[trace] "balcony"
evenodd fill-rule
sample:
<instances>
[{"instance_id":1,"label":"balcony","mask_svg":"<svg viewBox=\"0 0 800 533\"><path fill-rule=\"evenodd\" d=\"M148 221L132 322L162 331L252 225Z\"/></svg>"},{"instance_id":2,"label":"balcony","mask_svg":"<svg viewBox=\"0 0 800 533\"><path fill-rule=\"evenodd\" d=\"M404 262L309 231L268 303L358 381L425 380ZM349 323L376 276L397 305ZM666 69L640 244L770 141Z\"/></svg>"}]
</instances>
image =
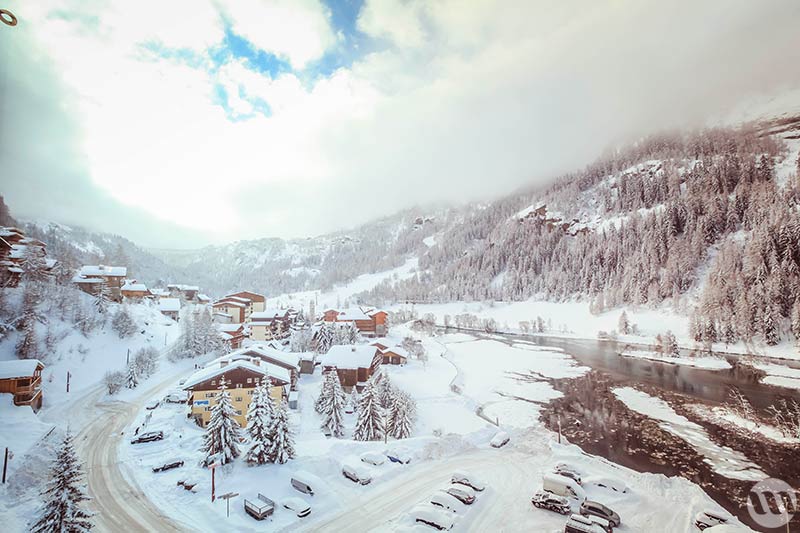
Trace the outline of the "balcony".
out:
<instances>
[{"instance_id":1,"label":"balcony","mask_svg":"<svg viewBox=\"0 0 800 533\"><path fill-rule=\"evenodd\" d=\"M18 391L18 392L14 394L13 404L17 406L29 405L34 406L36 409L40 403L40 399L43 392L39 389L37 389L27 392Z\"/></svg>"}]
</instances>

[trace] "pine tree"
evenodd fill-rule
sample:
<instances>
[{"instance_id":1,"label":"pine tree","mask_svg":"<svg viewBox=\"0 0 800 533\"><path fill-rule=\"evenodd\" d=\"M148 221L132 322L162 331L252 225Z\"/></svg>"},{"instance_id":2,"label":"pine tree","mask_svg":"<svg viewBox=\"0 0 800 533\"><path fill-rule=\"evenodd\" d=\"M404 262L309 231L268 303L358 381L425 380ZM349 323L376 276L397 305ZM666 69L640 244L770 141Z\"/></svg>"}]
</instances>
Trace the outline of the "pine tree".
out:
<instances>
[{"instance_id":1,"label":"pine tree","mask_svg":"<svg viewBox=\"0 0 800 533\"><path fill-rule=\"evenodd\" d=\"M389 378L388 374L384 373L377 387L378 389L378 397L381 407L388 410L393 404L396 391Z\"/></svg>"},{"instance_id":2,"label":"pine tree","mask_svg":"<svg viewBox=\"0 0 800 533\"><path fill-rule=\"evenodd\" d=\"M68 431L58 452L51 471L50 480L42 495L45 500L38 520L31 528L32 533L82 533L90 531L93 526L90 520L92 515L82 508L84 503L89 500L82 482L83 476L76 452L73 446L71 435Z\"/></svg>"},{"instance_id":3,"label":"pine tree","mask_svg":"<svg viewBox=\"0 0 800 533\"><path fill-rule=\"evenodd\" d=\"M777 345L780 341L780 336L777 325L774 312L771 306L767 305L764 311L762 318L762 328L765 341L768 345L772 346Z\"/></svg>"},{"instance_id":4,"label":"pine tree","mask_svg":"<svg viewBox=\"0 0 800 533\"><path fill-rule=\"evenodd\" d=\"M630 334L630 325L627 314L624 310L620 316L618 322L618 329L620 334L626 335Z\"/></svg>"},{"instance_id":5,"label":"pine tree","mask_svg":"<svg viewBox=\"0 0 800 533\"><path fill-rule=\"evenodd\" d=\"M245 456L245 460L252 465L261 465L269 462L269 454L270 442L269 430L274 412L274 406L269 394L268 382L264 380L255 388L247 414L247 431L250 437L251 445Z\"/></svg>"},{"instance_id":6,"label":"pine tree","mask_svg":"<svg viewBox=\"0 0 800 533\"><path fill-rule=\"evenodd\" d=\"M126 381L126 388L132 389L138 386L138 377L135 365L132 360L128 365Z\"/></svg>"},{"instance_id":7,"label":"pine tree","mask_svg":"<svg viewBox=\"0 0 800 533\"><path fill-rule=\"evenodd\" d=\"M110 299L111 301L111 292L108 286L105 282L101 282L94 295L95 297L94 304L97 312L105 316L108 310Z\"/></svg>"},{"instance_id":8,"label":"pine tree","mask_svg":"<svg viewBox=\"0 0 800 533\"><path fill-rule=\"evenodd\" d=\"M323 403L321 407L321 413L323 416L322 428L328 430L334 437L339 438L344 435L343 418L344 410L347 400L339 379L335 370L327 373L326 380L331 382L324 388L325 394Z\"/></svg>"},{"instance_id":9,"label":"pine tree","mask_svg":"<svg viewBox=\"0 0 800 533\"><path fill-rule=\"evenodd\" d=\"M354 440L365 441L381 440L384 436L384 417L378 396L378 392L373 377L368 382L360 398L357 410L357 420L353 436Z\"/></svg>"},{"instance_id":10,"label":"pine tree","mask_svg":"<svg viewBox=\"0 0 800 533\"><path fill-rule=\"evenodd\" d=\"M800 341L800 299L796 300L792 309L791 318L791 331L795 337L796 341Z\"/></svg>"},{"instance_id":11,"label":"pine tree","mask_svg":"<svg viewBox=\"0 0 800 533\"><path fill-rule=\"evenodd\" d=\"M412 431L414 414L413 401L405 392L399 392L394 397L389 419L390 426L389 430L392 436L398 439L402 439L410 437Z\"/></svg>"},{"instance_id":12,"label":"pine tree","mask_svg":"<svg viewBox=\"0 0 800 533\"><path fill-rule=\"evenodd\" d=\"M323 408L330 394L330 389L332 385L330 378L331 373L335 374L337 370L329 370L323 374L323 378L322 382L320 386L320 393L315 402L315 411L320 414L323 412Z\"/></svg>"},{"instance_id":13,"label":"pine tree","mask_svg":"<svg viewBox=\"0 0 800 533\"><path fill-rule=\"evenodd\" d=\"M274 463L283 464L295 457L294 440L293 434L289 425L288 414L288 406L284 400L276 410L271 422L269 430L270 445L268 453L270 461Z\"/></svg>"},{"instance_id":14,"label":"pine tree","mask_svg":"<svg viewBox=\"0 0 800 533\"><path fill-rule=\"evenodd\" d=\"M326 322L321 326L316 335L315 350L320 354L324 354L328 352L334 341L334 331L332 325Z\"/></svg>"},{"instance_id":15,"label":"pine tree","mask_svg":"<svg viewBox=\"0 0 800 533\"><path fill-rule=\"evenodd\" d=\"M235 418L235 411L231 402L230 394L227 390L226 382L223 376L218 387L219 391L216 397L216 402L212 407L210 420L206 430L203 450L206 454L207 461L211 460L215 455L220 464L226 464L231 462L240 455L238 444L241 439L241 429Z\"/></svg>"},{"instance_id":16,"label":"pine tree","mask_svg":"<svg viewBox=\"0 0 800 533\"><path fill-rule=\"evenodd\" d=\"M357 344L360 339L360 333L354 322L349 322L345 332L347 344Z\"/></svg>"}]
</instances>

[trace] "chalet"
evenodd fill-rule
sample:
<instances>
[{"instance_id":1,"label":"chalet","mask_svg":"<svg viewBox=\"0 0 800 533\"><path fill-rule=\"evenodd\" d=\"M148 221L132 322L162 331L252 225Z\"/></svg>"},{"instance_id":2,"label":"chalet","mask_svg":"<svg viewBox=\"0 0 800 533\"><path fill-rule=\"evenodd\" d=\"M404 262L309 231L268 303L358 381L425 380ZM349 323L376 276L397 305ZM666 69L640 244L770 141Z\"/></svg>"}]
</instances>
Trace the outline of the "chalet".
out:
<instances>
[{"instance_id":1,"label":"chalet","mask_svg":"<svg viewBox=\"0 0 800 533\"><path fill-rule=\"evenodd\" d=\"M258 293L247 291L241 291L229 294L225 297L233 297L249 300L249 307L247 311L248 316L252 313L265 311L266 307L266 297Z\"/></svg>"},{"instance_id":2,"label":"chalet","mask_svg":"<svg viewBox=\"0 0 800 533\"><path fill-rule=\"evenodd\" d=\"M150 289L150 292L153 297L157 299L170 297L170 293L167 289L159 288L152 288L154 289Z\"/></svg>"},{"instance_id":3,"label":"chalet","mask_svg":"<svg viewBox=\"0 0 800 533\"><path fill-rule=\"evenodd\" d=\"M369 337L384 337L388 332L388 315L385 311L369 308L352 308L343 310L331 309L326 310L323 314L323 320L327 322L344 323L352 322L362 335Z\"/></svg>"},{"instance_id":4,"label":"chalet","mask_svg":"<svg viewBox=\"0 0 800 533\"><path fill-rule=\"evenodd\" d=\"M235 350L241 347L243 342L246 337L245 326L242 324L218 323L217 328L220 332L221 336L228 345L230 349Z\"/></svg>"},{"instance_id":5,"label":"chalet","mask_svg":"<svg viewBox=\"0 0 800 533\"><path fill-rule=\"evenodd\" d=\"M161 313L166 316L176 321L180 320L179 319L179 315L181 307L181 302L179 298L161 298L158 303L158 308Z\"/></svg>"},{"instance_id":6,"label":"chalet","mask_svg":"<svg viewBox=\"0 0 800 533\"><path fill-rule=\"evenodd\" d=\"M31 238L27 238L21 229L13 227L0 227L0 286L17 286L23 272L23 264L30 255L41 257L42 265L46 271L50 272L57 262L46 257L46 246L44 242Z\"/></svg>"},{"instance_id":7,"label":"chalet","mask_svg":"<svg viewBox=\"0 0 800 533\"><path fill-rule=\"evenodd\" d=\"M316 353L312 352L305 352L300 354L300 374L313 374L316 364Z\"/></svg>"},{"instance_id":8,"label":"chalet","mask_svg":"<svg viewBox=\"0 0 800 533\"><path fill-rule=\"evenodd\" d=\"M382 358L382 363L386 365L405 365L409 358L408 352L400 346L389 347L379 342L376 342L371 345L376 347L380 351Z\"/></svg>"},{"instance_id":9,"label":"chalet","mask_svg":"<svg viewBox=\"0 0 800 533\"><path fill-rule=\"evenodd\" d=\"M292 309L280 310L274 309L251 313L249 319L251 338L256 341L266 341L276 337L281 338L288 334L297 317L297 313Z\"/></svg>"},{"instance_id":10,"label":"chalet","mask_svg":"<svg viewBox=\"0 0 800 533\"><path fill-rule=\"evenodd\" d=\"M287 395L286 388L290 381L290 374L284 368L266 363L258 358L243 357L239 358L227 356L216 360L193 374L183 385L183 389L189 392L191 407L190 416L203 428L207 425L219 391L219 386L224 378L230 394L237 422L243 427L247 427L246 416L255 387L264 379L270 383L270 397L278 403Z\"/></svg>"},{"instance_id":11,"label":"chalet","mask_svg":"<svg viewBox=\"0 0 800 533\"><path fill-rule=\"evenodd\" d=\"M245 310L248 304L231 299L223 299L215 301L212 305L213 315L221 314L230 317L230 323L235 323L240 324L245 322Z\"/></svg>"},{"instance_id":12,"label":"chalet","mask_svg":"<svg viewBox=\"0 0 800 533\"><path fill-rule=\"evenodd\" d=\"M269 345L260 343L254 343L234 351L219 359L235 357L257 358L266 363L266 364L279 366L289 372L290 380L292 390L296 390L298 377L300 370L300 358L298 353L286 352Z\"/></svg>"},{"instance_id":13,"label":"chalet","mask_svg":"<svg viewBox=\"0 0 800 533\"><path fill-rule=\"evenodd\" d=\"M197 303L203 305L207 305L211 304L211 298L208 296L204 294L201 293L197 295Z\"/></svg>"},{"instance_id":14,"label":"chalet","mask_svg":"<svg viewBox=\"0 0 800 533\"><path fill-rule=\"evenodd\" d=\"M197 297L199 290L199 286L179 284L168 284L167 287L170 297L179 298L185 301L193 303L197 301Z\"/></svg>"},{"instance_id":15,"label":"chalet","mask_svg":"<svg viewBox=\"0 0 800 533\"><path fill-rule=\"evenodd\" d=\"M120 290L122 297L125 299L137 301L146 298L152 297L152 293L148 289L145 284L136 282L136 280L126 280Z\"/></svg>"},{"instance_id":16,"label":"chalet","mask_svg":"<svg viewBox=\"0 0 800 533\"><path fill-rule=\"evenodd\" d=\"M13 403L18 406L30 405L34 411L38 411L42 404L41 375L44 366L40 361L32 359L14 360L0 362L0 393L8 393L13 394Z\"/></svg>"},{"instance_id":17,"label":"chalet","mask_svg":"<svg viewBox=\"0 0 800 533\"><path fill-rule=\"evenodd\" d=\"M349 392L354 386L360 391L372 375L379 371L383 358L378 348L374 346L364 345L335 345L325 354L320 356L323 371L336 370L343 387Z\"/></svg>"},{"instance_id":18,"label":"chalet","mask_svg":"<svg viewBox=\"0 0 800 533\"><path fill-rule=\"evenodd\" d=\"M98 295L104 286L109 290L109 298L118 302L122 301L121 289L123 282L127 275L127 268L118 266L94 265L82 266L72 281L83 291L93 295Z\"/></svg>"}]
</instances>

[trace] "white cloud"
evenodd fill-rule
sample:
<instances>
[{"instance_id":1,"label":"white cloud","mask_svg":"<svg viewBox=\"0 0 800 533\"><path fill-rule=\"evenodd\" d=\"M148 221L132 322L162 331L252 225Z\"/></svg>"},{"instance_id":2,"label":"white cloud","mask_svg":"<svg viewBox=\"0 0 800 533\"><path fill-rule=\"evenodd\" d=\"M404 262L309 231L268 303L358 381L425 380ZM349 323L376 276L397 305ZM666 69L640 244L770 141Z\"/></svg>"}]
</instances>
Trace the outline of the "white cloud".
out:
<instances>
[{"instance_id":1,"label":"white cloud","mask_svg":"<svg viewBox=\"0 0 800 533\"><path fill-rule=\"evenodd\" d=\"M141 48L143 43L161 41L165 46L191 48L201 55L222 40L222 22L212 3L190 1L192 8L172 8L154 25L141 24L136 12L142 3L112 2L94 13L84 6L85 23L53 15L73 9L57 4L28 13L21 3L17 10L35 23L19 31L31 31L72 93L53 96L71 104L83 131L81 142L93 182L120 201L146 209L156 216L201 230L212 240L322 233L416 204L446 200L459 201L503 194L524 184L541 183L560 171L580 167L613 140L702 119L757 91L800 82L800 73L790 67L800 61L800 47L791 24L800 4L784 1L757 5L749 2L617 2L609 4L574 2L469 2L469 8L455 0L366 3L358 21L360 29L394 44L318 80L289 72L271 78L234 59L216 69L208 59L192 67ZM219 5L236 30L259 47L285 58L299 69L337 45L326 8L315 2L230 2ZM234 121L215 99L216 86L224 87ZM269 117L256 110L260 100L270 107Z\"/></svg>"},{"instance_id":2,"label":"white cloud","mask_svg":"<svg viewBox=\"0 0 800 533\"><path fill-rule=\"evenodd\" d=\"M289 61L294 68L303 69L309 62L321 57L336 41L334 33L330 26L327 8L315 0L229 0L221 4L225 13L230 17L234 31L248 40L260 49L270 52Z\"/></svg>"}]
</instances>

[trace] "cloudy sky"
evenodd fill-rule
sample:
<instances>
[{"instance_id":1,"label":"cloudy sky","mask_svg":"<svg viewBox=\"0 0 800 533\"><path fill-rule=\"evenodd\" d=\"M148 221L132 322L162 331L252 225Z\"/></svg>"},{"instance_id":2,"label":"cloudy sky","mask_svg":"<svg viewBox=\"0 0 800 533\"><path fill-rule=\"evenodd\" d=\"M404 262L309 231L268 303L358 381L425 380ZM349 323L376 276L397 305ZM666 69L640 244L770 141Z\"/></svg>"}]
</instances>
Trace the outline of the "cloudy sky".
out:
<instances>
[{"instance_id":1,"label":"cloudy sky","mask_svg":"<svg viewBox=\"0 0 800 533\"><path fill-rule=\"evenodd\" d=\"M0 26L0 192L17 216L66 222L118 233L151 247L184 247L266 236L297 237L341 229L417 204L465 201L495 197L582 166L611 143L662 128L701 122L751 96L800 85L800 1L630 1L298 0L8 0L2 3L19 17L18 27Z\"/></svg>"}]
</instances>

